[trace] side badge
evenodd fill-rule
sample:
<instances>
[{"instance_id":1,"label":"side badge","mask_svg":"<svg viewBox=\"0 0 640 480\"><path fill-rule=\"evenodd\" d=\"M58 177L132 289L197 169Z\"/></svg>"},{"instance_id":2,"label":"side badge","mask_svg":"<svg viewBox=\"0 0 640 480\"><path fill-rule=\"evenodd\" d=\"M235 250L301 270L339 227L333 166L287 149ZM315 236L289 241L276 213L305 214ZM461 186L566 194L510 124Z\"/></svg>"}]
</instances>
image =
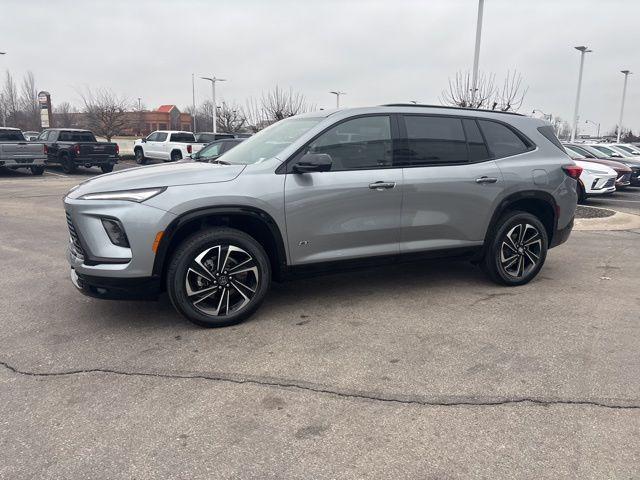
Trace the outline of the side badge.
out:
<instances>
[{"instance_id":1,"label":"side badge","mask_svg":"<svg viewBox=\"0 0 640 480\"><path fill-rule=\"evenodd\" d=\"M305 246L309 245L309 241L305 240L298 242L299 247L300 246Z\"/></svg>"}]
</instances>

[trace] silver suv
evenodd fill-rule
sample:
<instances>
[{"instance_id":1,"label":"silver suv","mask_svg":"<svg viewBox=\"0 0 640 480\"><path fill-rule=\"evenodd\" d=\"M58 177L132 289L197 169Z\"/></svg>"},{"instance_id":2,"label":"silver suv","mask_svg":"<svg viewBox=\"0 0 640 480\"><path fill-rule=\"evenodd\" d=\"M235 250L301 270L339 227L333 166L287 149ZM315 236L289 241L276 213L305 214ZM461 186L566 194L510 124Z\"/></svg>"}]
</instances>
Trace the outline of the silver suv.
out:
<instances>
[{"instance_id":1,"label":"silver suv","mask_svg":"<svg viewBox=\"0 0 640 480\"><path fill-rule=\"evenodd\" d=\"M83 292L94 297L127 299L156 297L166 290L175 308L196 324L212 327L231 325L249 317L263 301L272 280L281 280L294 273L383 260L449 255L470 257L496 282L511 286L525 284L537 275L549 249L566 241L572 228L577 199L576 180L582 170L574 165L546 122L520 115L477 110L409 105L388 105L379 107L316 112L282 120L250 138L211 163L185 162L136 168L93 178L70 190L64 201L70 236L68 255L73 283Z\"/></svg>"}]
</instances>

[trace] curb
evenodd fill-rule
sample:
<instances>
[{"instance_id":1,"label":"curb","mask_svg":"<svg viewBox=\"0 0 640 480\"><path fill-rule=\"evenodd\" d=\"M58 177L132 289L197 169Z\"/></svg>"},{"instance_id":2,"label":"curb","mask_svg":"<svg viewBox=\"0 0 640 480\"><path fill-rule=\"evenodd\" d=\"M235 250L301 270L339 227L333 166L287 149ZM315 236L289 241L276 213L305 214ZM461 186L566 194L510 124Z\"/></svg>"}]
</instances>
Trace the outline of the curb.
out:
<instances>
[{"instance_id":1,"label":"curb","mask_svg":"<svg viewBox=\"0 0 640 480\"><path fill-rule=\"evenodd\" d=\"M602 218L576 218L575 221L573 231L619 231L640 229L640 216L632 214L615 211L615 214L611 216ZM597 207L588 207L591 208L603 208ZM605 210L612 210L610 209L602 209Z\"/></svg>"}]
</instances>

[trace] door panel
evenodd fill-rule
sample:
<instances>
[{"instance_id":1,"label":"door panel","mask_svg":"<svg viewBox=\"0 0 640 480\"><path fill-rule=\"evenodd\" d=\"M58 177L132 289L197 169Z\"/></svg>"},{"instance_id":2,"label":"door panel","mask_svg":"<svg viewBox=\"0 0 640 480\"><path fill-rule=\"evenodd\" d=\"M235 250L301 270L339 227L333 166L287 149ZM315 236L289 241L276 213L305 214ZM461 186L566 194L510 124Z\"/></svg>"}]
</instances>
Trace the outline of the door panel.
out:
<instances>
[{"instance_id":1,"label":"door panel","mask_svg":"<svg viewBox=\"0 0 640 480\"><path fill-rule=\"evenodd\" d=\"M378 255L397 254L399 250L400 216L402 193L402 169L392 169L325 172L298 174L287 174L285 182L285 206L288 242L292 264L299 264L357 258ZM376 182L386 182L385 188L369 188Z\"/></svg>"},{"instance_id":2,"label":"door panel","mask_svg":"<svg viewBox=\"0 0 640 480\"><path fill-rule=\"evenodd\" d=\"M488 224L503 186L502 176L494 160L465 165L436 166L405 168L404 173L404 194L402 212L401 252L405 253L418 251L479 245L483 242Z\"/></svg>"}]
</instances>

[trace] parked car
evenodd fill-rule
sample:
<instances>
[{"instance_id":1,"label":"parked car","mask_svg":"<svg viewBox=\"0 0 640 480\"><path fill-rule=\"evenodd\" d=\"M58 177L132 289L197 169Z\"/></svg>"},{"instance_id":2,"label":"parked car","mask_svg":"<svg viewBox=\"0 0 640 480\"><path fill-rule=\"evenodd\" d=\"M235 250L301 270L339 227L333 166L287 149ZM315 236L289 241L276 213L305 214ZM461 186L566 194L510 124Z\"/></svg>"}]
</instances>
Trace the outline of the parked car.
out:
<instances>
[{"instance_id":1,"label":"parked car","mask_svg":"<svg viewBox=\"0 0 640 480\"><path fill-rule=\"evenodd\" d=\"M629 186L632 172L632 169L628 166L622 163L616 161L604 159L599 159L590 153L573 146L564 144L564 146L566 151L573 160L580 160L603 165L615 170L617 176L615 184L616 189L623 189Z\"/></svg>"},{"instance_id":2,"label":"parked car","mask_svg":"<svg viewBox=\"0 0 640 480\"><path fill-rule=\"evenodd\" d=\"M594 150L605 154L609 158L624 158L625 155L618 151L609 147L608 145L602 144L590 144L586 143L582 146L590 150Z\"/></svg>"},{"instance_id":3,"label":"parked car","mask_svg":"<svg viewBox=\"0 0 640 480\"><path fill-rule=\"evenodd\" d=\"M199 151L191 155L191 158L196 161L211 161L216 160L224 153L235 147L245 140L241 138L237 139L231 137L230 139L218 140L210 143Z\"/></svg>"},{"instance_id":4,"label":"parked car","mask_svg":"<svg viewBox=\"0 0 640 480\"><path fill-rule=\"evenodd\" d=\"M37 140L37 139L40 134L40 132L32 131L24 131L23 134L26 140L29 141L33 141Z\"/></svg>"},{"instance_id":5,"label":"parked car","mask_svg":"<svg viewBox=\"0 0 640 480\"><path fill-rule=\"evenodd\" d=\"M80 129L51 128L43 131L39 136L37 141L45 144L47 148L47 164L60 164L65 173L74 173L78 166L92 167L97 166L105 173L111 172L119 159L119 148L116 142L98 142L91 131Z\"/></svg>"},{"instance_id":6,"label":"parked car","mask_svg":"<svg viewBox=\"0 0 640 480\"><path fill-rule=\"evenodd\" d=\"M205 145L197 145L194 133L186 131L173 131L159 130L152 133L145 138L136 141L134 145L134 153L136 162L142 165L146 164L149 159L166 161L176 161L187 158Z\"/></svg>"},{"instance_id":7,"label":"parked car","mask_svg":"<svg viewBox=\"0 0 640 480\"><path fill-rule=\"evenodd\" d=\"M44 145L28 143L20 129L14 128L0 127L0 165L10 169L27 168L35 175L42 175L44 172L44 166L46 158L46 150Z\"/></svg>"},{"instance_id":8,"label":"parked car","mask_svg":"<svg viewBox=\"0 0 640 480\"><path fill-rule=\"evenodd\" d=\"M621 150L631 154L634 156L639 156L640 158L640 149L631 144L614 144L612 145L620 151Z\"/></svg>"},{"instance_id":9,"label":"parked car","mask_svg":"<svg viewBox=\"0 0 640 480\"><path fill-rule=\"evenodd\" d=\"M513 113L397 104L384 106L309 113L283 120L261 131L224 154L225 163L187 162L126 170L88 180L70 190L64 200L71 238L68 254L73 284L84 293L100 298L152 298L166 289L175 308L193 322L208 327L231 325L249 317L263 301L273 279L284 279L290 274L364 264L449 255L474 259L494 282L510 286L523 285L539 274L549 249L566 241L572 229L577 199L577 181L582 171L566 154L550 125L543 121Z\"/></svg>"},{"instance_id":10,"label":"parked car","mask_svg":"<svg viewBox=\"0 0 640 480\"><path fill-rule=\"evenodd\" d=\"M195 134L195 139L197 143L208 144L214 141L224 139L232 139L236 136L232 133L223 133L203 132L199 132Z\"/></svg>"},{"instance_id":11,"label":"parked car","mask_svg":"<svg viewBox=\"0 0 640 480\"><path fill-rule=\"evenodd\" d=\"M618 174L611 168L600 164L584 161L574 159L575 164L582 168L578 183L578 203L582 203L586 202L587 198L591 196L610 194L616 190L615 183Z\"/></svg>"},{"instance_id":12,"label":"parked car","mask_svg":"<svg viewBox=\"0 0 640 480\"><path fill-rule=\"evenodd\" d=\"M630 184L633 186L640 186L640 159L622 157L621 154L615 157L605 152L611 149L602 150L604 149L595 149L589 145L581 144L571 144L572 148L580 152L585 152L594 156L600 159L612 160L623 164L629 167L632 171L630 179Z\"/></svg>"}]
</instances>

